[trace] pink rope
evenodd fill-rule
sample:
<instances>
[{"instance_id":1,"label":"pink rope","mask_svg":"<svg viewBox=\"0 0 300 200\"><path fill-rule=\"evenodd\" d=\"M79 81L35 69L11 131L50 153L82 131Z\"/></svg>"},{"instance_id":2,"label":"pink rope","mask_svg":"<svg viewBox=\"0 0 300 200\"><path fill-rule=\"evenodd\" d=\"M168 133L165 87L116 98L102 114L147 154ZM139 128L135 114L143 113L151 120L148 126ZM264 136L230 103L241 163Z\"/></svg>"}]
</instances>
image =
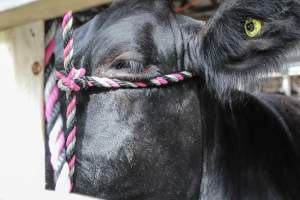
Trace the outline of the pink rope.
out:
<instances>
[{"instance_id":1,"label":"pink rope","mask_svg":"<svg viewBox=\"0 0 300 200\"><path fill-rule=\"evenodd\" d=\"M67 101L66 121L65 124L66 129L65 133L67 138L64 146L66 154L66 160L68 167L68 171L62 170L61 176L60 180L64 180L68 181L63 185L67 187L67 191L71 192L73 188L73 174L74 176L76 158L75 153L75 148L77 128L75 123L76 109L76 103L77 99L74 93L79 91L80 87L75 81L75 79L82 78L85 74L85 69L75 69L73 65L73 42L74 44L73 35L73 19L72 12L68 12L64 17L62 25L63 27L64 53L63 51L64 59L65 74L60 72L56 72L56 74L59 79L58 85L63 88L70 90L70 92L66 93Z\"/></svg>"},{"instance_id":2,"label":"pink rope","mask_svg":"<svg viewBox=\"0 0 300 200\"><path fill-rule=\"evenodd\" d=\"M45 106L45 117L47 122L49 122L50 119L53 112L54 105L55 105L58 100L59 94L59 90L57 86L54 86L50 94L50 97L48 98L48 102Z\"/></svg>"},{"instance_id":3,"label":"pink rope","mask_svg":"<svg viewBox=\"0 0 300 200\"><path fill-rule=\"evenodd\" d=\"M76 106L76 98L72 99L72 100L68 106L67 109L67 116L69 116L72 111L73 111Z\"/></svg>"},{"instance_id":4,"label":"pink rope","mask_svg":"<svg viewBox=\"0 0 300 200\"><path fill-rule=\"evenodd\" d=\"M51 57L53 53L56 46L55 39L53 38L46 49L45 55L45 59L44 61L45 65L48 65Z\"/></svg>"},{"instance_id":5,"label":"pink rope","mask_svg":"<svg viewBox=\"0 0 300 200\"><path fill-rule=\"evenodd\" d=\"M167 85L168 83L168 81L161 77L156 77L158 78L154 78L161 83L163 85Z\"/></svg>"},{"instance_id":6,"label":"pink rope","mask_svg":"<svg viewBox=\"0 0 300 200\"><path fill-rule=\"evenodd\" d=\"M76 77L77 70L73 68L72 68L71 72L66 76L60 72L56 72L56 75L60 80L62 84L63 85L68 88L72 91L78 92L80 90L80 86L73 80L78 77ZM78 78L82 78L85 74L85 68L84 70L83 68L79 70Z\"/></svg>"},{"instance_id":7,"label":"pink rope","mask_svg":"<svg viewBox=\"0 0 300 200\"><path fill-rule=\"evenodd\" d=\"M181 81L185 79L184 78L181 74L171 74L174 76L179 80Z\"/></svg>"},{"instance_id":8,"label":"pink rope","mask_svg":"<svg viewBox=\"0 0 300 200\"><path fill-rule=\"evenodd\" d=\"M73 168L75 166L76 156L74 155L71 160L69 164L70 168Z\"/></svg>"},{"instance_id":9,"label":"pink rope","mask_svg":"<svg viewBox=\"0 0 300 200\"><path fill-rule=\"evenodd\" d=\"M67 57L72 49L73 49L73 39L71 39L67 45L64 50L64 57Z\"/></svg>"},{"instance_id":10,"label":"pink rope","mask_svg":"<svg viewBox=\"0 0 300 200\"><path fill-rule=\"evenodd\" d=\"M69 146L75 138L76 136L77 129L75 126L72 131L71 131L69 136L68 137L66 142L66 146Z\"/></svg>"},{"instance_id":11,"label":"pink rope","mask_svg":"<svg viewBox=\"0 0 300 200\"><path fill-rule=\"evenodd\" d=\"M140 82L136 82L137 86L141 88L146 88L147 86L147 84Z\"/></svg>"},{"instance_id":12,"label":"pink rope","mask_svg":"<svg viewBox=\"0 0 300 200\"><path fill-rule=\"evenodd\" d=\"M72 15L72 11L68 11L70 12L67 12L64 16L62 24L63 28L65 28L67 24L70 20L71 19L73 14Z\"/></svg>"},{"instance_id":13,"label":"pink rope","mask_svg":"<svg viewBox=\"0 0 300 200\"><path fill-rule=\"evenodd\" d=\"M117 83L116 82L111 80L112 79L105 78L103 79L107 81L106 82L112 86L114 88L120 88L121 86Z\"/></svg>"},{"instance_id":14,"label":"pink rope","mask_svg":"<svg viewBox=\"0 0 300 200\"><path fill-rule=\"evenodd\" d=\"M55 152L52 152L51 158L51 162L53 169L56 169L57 167L57 160L58 160L60 155L63 151L64 149L65 141L64 132L61 130L59 135L58 136L56 143L57 143Z\"/></svg>"}]
</instances>

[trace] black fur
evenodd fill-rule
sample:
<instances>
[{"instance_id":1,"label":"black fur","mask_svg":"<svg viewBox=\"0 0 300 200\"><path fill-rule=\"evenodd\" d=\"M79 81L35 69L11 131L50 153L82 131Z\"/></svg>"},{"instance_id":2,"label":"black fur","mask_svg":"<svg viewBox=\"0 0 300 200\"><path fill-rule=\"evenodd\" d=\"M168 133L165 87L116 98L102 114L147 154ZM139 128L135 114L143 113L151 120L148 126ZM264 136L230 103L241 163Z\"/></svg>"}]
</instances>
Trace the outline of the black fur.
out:
<instances>
[{"instance_id":1,"label":"black fur","mask_svg":"<svg viewBox=\"0 0 300 200\"><path fill-rule=\"evenodd\" d=\"M299 2L295 0L228 0L206 24L175 13L171 9L166 0L119 0L75 32L75 46L76 64L86 68L89 75L114 77L132 80L148 79L157 75L186 70L192 71L198 75L194 80L164 88L107 91L86 91L79 94L78 115L77 159L76 166L74 192L111 200L206 200L298 199L300 195L300 150L299 103L286 98L265 95L255 96L235 91L256 81L258 75L282 68L278 65L288 50L299 42ZM243 24L248 16L264 20L264 29L261 36L252 40L245 36ZM62 53L61 32L56 38L60 43L56 50L56 66L62 66ZM48 187L53 189L53 183L49 178ZM230 96L231 102L223 101ZM280 108L281 103L285 109Z\"/></svg>"},{"instance_id":2,"label":"black fur","mask_svg":"<svg viewBox=\"0 0 300 200\"><path fill-rule=\"evenodd\" d=\"M300 1L294 0L225 0L224 4L219 8L217 12L198 33L191 42L191 47L192 57L195 58L194 63L199 66L200 73L205 75L207 85L220 96L224 98L232 89L250 89L257 85L258 76L264 74L281 70L284 66L286 52L298 44L300 36ZM261 33L258 37L252 38L247 37L244 28L245 21L249 17L262 20L264 25Z\"/></svg>"}]
</instances>

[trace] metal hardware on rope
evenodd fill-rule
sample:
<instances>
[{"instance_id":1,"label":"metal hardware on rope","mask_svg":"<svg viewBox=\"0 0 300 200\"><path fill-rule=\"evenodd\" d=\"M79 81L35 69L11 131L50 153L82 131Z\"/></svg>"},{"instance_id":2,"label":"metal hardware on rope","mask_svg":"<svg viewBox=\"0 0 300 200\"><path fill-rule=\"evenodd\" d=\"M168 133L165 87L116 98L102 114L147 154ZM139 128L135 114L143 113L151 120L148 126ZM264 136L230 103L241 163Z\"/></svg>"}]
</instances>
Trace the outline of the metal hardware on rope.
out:
<instances>
[{"instance_id":1,"label":"metal hardware on rope","mask_svg":"<svg viewBox=\"0 0 300 200\"><path fill-rule=\"evenodd\" d=\"M71 192L73 188L73 179L75 168L76 157L75 152L77 127L76 126L76 104L77 100L76 93L83 89L87 89L93 87L104 89L135 88L160 87L184 81L193 77L192 73L185 71L161 76L142 82L135 82L116 79L95 77L91 76L85 76L86 72L84 68L76 69L73 63L74 59L74 51L73 46L74 42L73 35L73 17L72 12L69 12L64 16L62 25L63 29L64 64L64 72L55 71L54 64L54 58L55 41L54 37L56 30L56 26L51 28L46 37L46 47L45 64L51 66L46 74L45 93L45 111L46 129L51 157L51 162L54 172L54 177L55 189ZM67 105L66 118L65 123L61 114L61 106L59 100L59 89L66 92Z\"/></svg>"}]
</instances>

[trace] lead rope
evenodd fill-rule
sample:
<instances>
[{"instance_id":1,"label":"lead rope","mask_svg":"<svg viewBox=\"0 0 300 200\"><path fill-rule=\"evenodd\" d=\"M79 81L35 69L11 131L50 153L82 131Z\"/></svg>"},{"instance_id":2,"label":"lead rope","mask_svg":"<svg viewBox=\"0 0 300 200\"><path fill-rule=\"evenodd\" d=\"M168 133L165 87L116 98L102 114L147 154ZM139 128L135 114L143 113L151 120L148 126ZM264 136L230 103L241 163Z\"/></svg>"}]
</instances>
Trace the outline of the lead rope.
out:
<instances>
[{"instance_id":1,"label":"lead rope","mask_svg":"<svg viewBox=\"0 0 300 200\"><path fill-rule=\"evenodd\" d=\"M44 111L45 119L46 139L47 143L50 153L50 161L52 168L54 172L53 177L54 184L56 189L57 184L65 162L65 149L64 151L65 140L63 128L63 118L61 112L61 105L59 100L60 92L57 83L55 65L54 50L56 46L55 36L58 26L56 23L53 23L50 29L46 34L45 44L46 48L45 53L45 74L44 103L45 107Z\"/></svg>"},{"instance_id":2,"label":"lead rope","mask_svg":"<svg viewBox=\"0 0 300 200\"><path fill-rule=\"evenodd\" d=\"M73 188L73 177L75 169L75 164L76 158L75 154L76 134L77 130L75 121L76 111L76 96L71 87L70 90L66 91L67 109L65 123L61 113L61 105L59 100L60 94L57 82L57 73L55 69L54 49L56 45L55 40L55 35L57 28L57 24L52 24L52 26L46 35L45 44L46 44L45 61L46 70L45 75L45 87L44 91L45 107L46 135L46 142L47 140L50 153L50 162L54 172L53 179L56 191L71 192ZM71 80L79 78L85 74L85 69L75 70L73 63L73 19L72 12L68 12L64 17L62 25L63 26L64 54L64 62L65 74L67 74L67 78Z\"/></svg>"},{"instance_id":3,"label":"lead rope","mask_svg":"<svg viewBox=\"0 0 300 200\"><path fill-rule=\"evenodd\" d=\"M54 171L54 178L55 190L67 192L71 192L73 188L73 183L75 168L76 157L75 152L77 127L76 126L76 106L77 98L76 93L82 89L86 89L93 87L104 89L135 88L158 87L180 82L192 78L192 73L185 71L157 77L143 82L135 82L123 80L85 76L86 72L84 68L75 69L74 64L74 50L73 46L74 42L73 34L74 30L73 25L74 19L71 11L64 16L62 25L63 29L64 65L64 72L55 71L54 64L54 58L55 41L54 36L56 28L49 32L46 37L46 42L47 46L45 59L45 63L50 70L49 76L46 75L45 92L45 118L47 126L46 130L48 138L48 143L51 156L50 160ZM66 93L67 109L65 123L61 113L61 106L59 100L60 94L58 88ZM63 127L65 127L65 132L63 131Z\"/></svg>"},{"instance_id":4,"label":"lead rope","mask_svg":"<svg viewBox=\"0 0 300 200\"><path fill-rule=\"evenodd\" d=\"M82 78L85 74L85 70L83 68L77 69L74 66L74 56L73 41L74 43L73 34L74 30L73 25L73 17L72 12L68 12L64 17L62 22L63 32L63 44L64 50L63 54L64 58L64 73L60 73L60 78L68 80L70 84L66 92L66 103L67 109L65 115L66 115L65 122L65 138L66 138L64 146L65 154L66 161L61 174L61 182L57 181L56 186L59 191L61 187L65 191L71 192L73 188L73 178L75 170L76 154L75 156L76 136L77 132L76 121L76 109L77 97L75 92L79 92L79 89L73 81L78 78ZM63 85L60 86L63 87Z\"/></svg>"}]
</instances>

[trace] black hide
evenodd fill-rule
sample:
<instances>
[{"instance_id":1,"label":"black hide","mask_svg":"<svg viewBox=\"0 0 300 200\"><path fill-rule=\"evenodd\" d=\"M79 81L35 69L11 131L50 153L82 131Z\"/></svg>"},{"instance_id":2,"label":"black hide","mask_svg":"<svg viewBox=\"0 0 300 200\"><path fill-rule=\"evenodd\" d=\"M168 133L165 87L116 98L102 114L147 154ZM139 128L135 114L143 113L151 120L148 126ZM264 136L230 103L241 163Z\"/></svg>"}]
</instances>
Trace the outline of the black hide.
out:
<instances>
[{"instance_id":1,"label":"black hide","mask_svg":"<svg viewBox=\"0 0 300 200\"><path fill-rule=\"evenodd\" d=\"M230 93L232 89L251 89L257 85L259 75L278 70L284 66L285 54L289 49L297 45L300 37L300 0L225 0L216 13L190 42L191 50L192 54L191 58L195 58L193 64L200 66L201 73L205 78L209 88L215 91L217 96L223 100ZM260 34L252 38L248 37L245 30L245 23L248 18L253 18L261 21L263 24Z\"/></svg>"},{"instance_id":2,"label":"black hide","mask_svg":"<svg viewBox=\"0 0 300 200\"><path fill-rule=\"evenodd\" d=\"M215 16L207 24L174 13L165 0L125 1L119 0L88 23L75 31L75 46L76 64L85 67L90 75L102 77L111 77L129 80L143 80L162 74L187 70L197 73L197 78L184 83L163 88L137 89L124 89L113 91L102 91L96 90L81 92L78 107L78 134L76 152L77 156L74 192L111 200L193 200L288 199L296 199L300 196L299 129L299 103L284 97L263 95L255 97L249 94L233 91L237 88L246 86L261 73L275 70L286 49L290 49L298 39L300 20L298 20L299 6L297 1L282 0L274 1L243 0L227 1ZM256 38L246 38L242 25L247 17L259 18L265 22L262 34ZM62 56L61 32L56 39L61 43L56 50L56 66L62 66ZM47 188L54 188L50 177L47 182Z\"/></svg>"}]
</instances>

